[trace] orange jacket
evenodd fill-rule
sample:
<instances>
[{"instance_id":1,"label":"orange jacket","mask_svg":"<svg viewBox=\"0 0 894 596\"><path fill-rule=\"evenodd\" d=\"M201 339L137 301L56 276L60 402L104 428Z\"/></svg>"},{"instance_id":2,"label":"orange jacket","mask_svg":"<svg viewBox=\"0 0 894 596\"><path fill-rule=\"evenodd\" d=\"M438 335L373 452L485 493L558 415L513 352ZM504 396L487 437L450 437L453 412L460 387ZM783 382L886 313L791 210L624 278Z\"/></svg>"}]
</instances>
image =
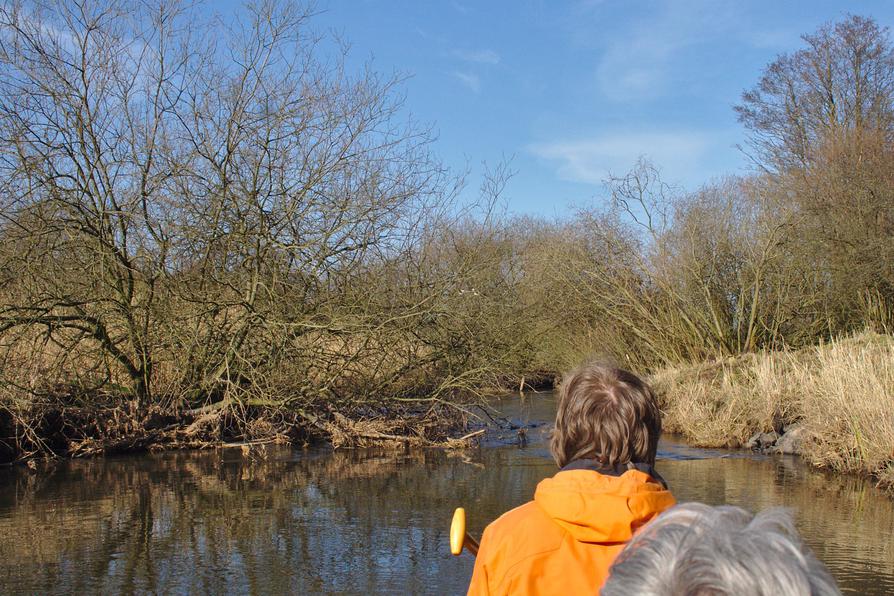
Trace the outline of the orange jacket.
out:
<instances>
[{"instance_id":1,"label":"orange jacket","mask_svg":"<svg viewBox=\"0 0 894 596\"><path fill-rule=\"evenodd\" d=\"M605 475L590 469L574 469L560 472L538 484L533 500L506 513L486 527L483 534L469 589L469 595L538 594L559 594L566 596L581 594L596 594L606 579L611 562L638 528L675 503L669 491L641 470L629 470L618 476Z\"/></svg>"}]
</instances>

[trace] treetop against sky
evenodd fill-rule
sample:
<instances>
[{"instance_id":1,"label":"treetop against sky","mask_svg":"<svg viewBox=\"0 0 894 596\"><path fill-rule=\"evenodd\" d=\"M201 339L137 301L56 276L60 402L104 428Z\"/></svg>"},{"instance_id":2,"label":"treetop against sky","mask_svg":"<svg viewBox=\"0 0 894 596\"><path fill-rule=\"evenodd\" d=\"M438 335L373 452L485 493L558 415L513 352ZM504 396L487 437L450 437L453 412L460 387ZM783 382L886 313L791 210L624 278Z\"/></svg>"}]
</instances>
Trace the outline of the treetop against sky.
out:
<instances>
[{"instance_id":1,"label":"treetop against sky","mask_svg":"<svg viewBox=\"0 0 894 596\"><path fill-rule=\"evenodd\" d=\"M405 110L420 122L431 123L439 137L435 149L452 168L472 170L471 194L484 161L492 164L511 157L515 175L504 193L512 212L564 216L572 205L586 204L603 196L602 182L609 173L622 174L643 154L660 167L666 180L690 191L720 175L748 173L749 160L738 148L745 136L733 109L743 91L756 83L764 67L778 55L803 47L801 36L830 21L840 20L849 12L873 17L883 26L894 25L894 4L885 0L799 2L719 0L579 0L569 1L523 0L319 0L315 28L339 34L351 44L351 61L358 66L369 59L378 72L407 74ZM224 18L237 12L239 3L231 0L207 5Z\"/></svg>"}]
</instances>

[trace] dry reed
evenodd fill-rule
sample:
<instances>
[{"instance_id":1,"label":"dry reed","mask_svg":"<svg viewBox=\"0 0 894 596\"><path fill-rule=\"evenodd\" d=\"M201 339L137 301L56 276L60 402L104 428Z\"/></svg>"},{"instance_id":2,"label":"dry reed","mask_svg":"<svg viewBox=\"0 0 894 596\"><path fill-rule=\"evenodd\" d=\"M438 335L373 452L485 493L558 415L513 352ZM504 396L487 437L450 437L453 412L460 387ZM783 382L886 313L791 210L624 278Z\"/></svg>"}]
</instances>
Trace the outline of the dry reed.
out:
<instances>
[{"instance_id":1,"label":"dry reed","mask_svg":"<svg viewBox=\"0 0 894 596\"><path fill-rule=\"evenodd\" d=\"M894 337L867 332L814 347L798 350L783 350L744 355L718 362L682 368L667 368L655 374L652 381L661 395L667 431L683 433L689 441L702 446L739 446L756 432L780 431L798 422L803 428L802 456L815 465L842 472L871 474L882 484L894 489Z\"/></svg>"}]
</instances>

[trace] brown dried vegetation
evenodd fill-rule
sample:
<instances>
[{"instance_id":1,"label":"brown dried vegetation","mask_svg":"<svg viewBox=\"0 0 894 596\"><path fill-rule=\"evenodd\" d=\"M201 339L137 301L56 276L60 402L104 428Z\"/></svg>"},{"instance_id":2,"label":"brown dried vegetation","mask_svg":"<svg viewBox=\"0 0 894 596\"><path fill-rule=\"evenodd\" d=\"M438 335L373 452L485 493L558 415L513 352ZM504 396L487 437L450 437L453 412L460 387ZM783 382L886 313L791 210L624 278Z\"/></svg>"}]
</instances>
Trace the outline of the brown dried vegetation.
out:
<instances>
[{"instance_id":1,"label":"brown dried vegetation","mask_svg":"<svg viewBox=\"0 0 894 596\"><path fill-rule=\"evenodd\" d=\"M301 5L268 1L248 6L239 24L228 27L204 21L190 4L166 0L147 13L124 1L39 0L0 7L0 447L5 461L40 453L82 454L118 449L210 444L225 441L303 441L325 438L344 446L381 440L423 444L446 441L470 420L464 401L498 390L545 381L595 351L641 372L777 349L801 349L866 328L889 334L894 327L894 53L888 32L870 19L851 17L805 37L806 48L775 60L738 108L759 173L722 180L684 196L662 181L658 168L644 160L608 182L610 202L559 221L501 217L496 205L511 172L503 166L486 175L477 206L457 201L465 180L450 174L431 153L431 134L412 122L401 122L400 79L349 69L339 45L309 29L312 11ZM718 418L716 436L741 433Z\"/></svg>"}]
</instances>

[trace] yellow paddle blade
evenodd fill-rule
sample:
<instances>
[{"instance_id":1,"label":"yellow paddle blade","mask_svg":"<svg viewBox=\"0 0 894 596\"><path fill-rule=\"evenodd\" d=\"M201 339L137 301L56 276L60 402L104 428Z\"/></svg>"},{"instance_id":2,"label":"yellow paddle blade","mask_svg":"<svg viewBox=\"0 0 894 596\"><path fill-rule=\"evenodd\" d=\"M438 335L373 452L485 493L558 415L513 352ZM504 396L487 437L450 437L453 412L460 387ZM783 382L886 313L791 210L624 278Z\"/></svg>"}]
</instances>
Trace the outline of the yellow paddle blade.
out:
<instances>
[{"instance_id":1,"label":"yellow paddle blade","mask_svg":"<svg viewBox=\"0 0 894 596\"><path fill-rule=\"evenodd\" d=\"M452 520L450 530L450 550L453 555L460 555L462 551L466 532L466 521L464 509L460 507L455 510Z\"/></svg>"}]
</instances>

